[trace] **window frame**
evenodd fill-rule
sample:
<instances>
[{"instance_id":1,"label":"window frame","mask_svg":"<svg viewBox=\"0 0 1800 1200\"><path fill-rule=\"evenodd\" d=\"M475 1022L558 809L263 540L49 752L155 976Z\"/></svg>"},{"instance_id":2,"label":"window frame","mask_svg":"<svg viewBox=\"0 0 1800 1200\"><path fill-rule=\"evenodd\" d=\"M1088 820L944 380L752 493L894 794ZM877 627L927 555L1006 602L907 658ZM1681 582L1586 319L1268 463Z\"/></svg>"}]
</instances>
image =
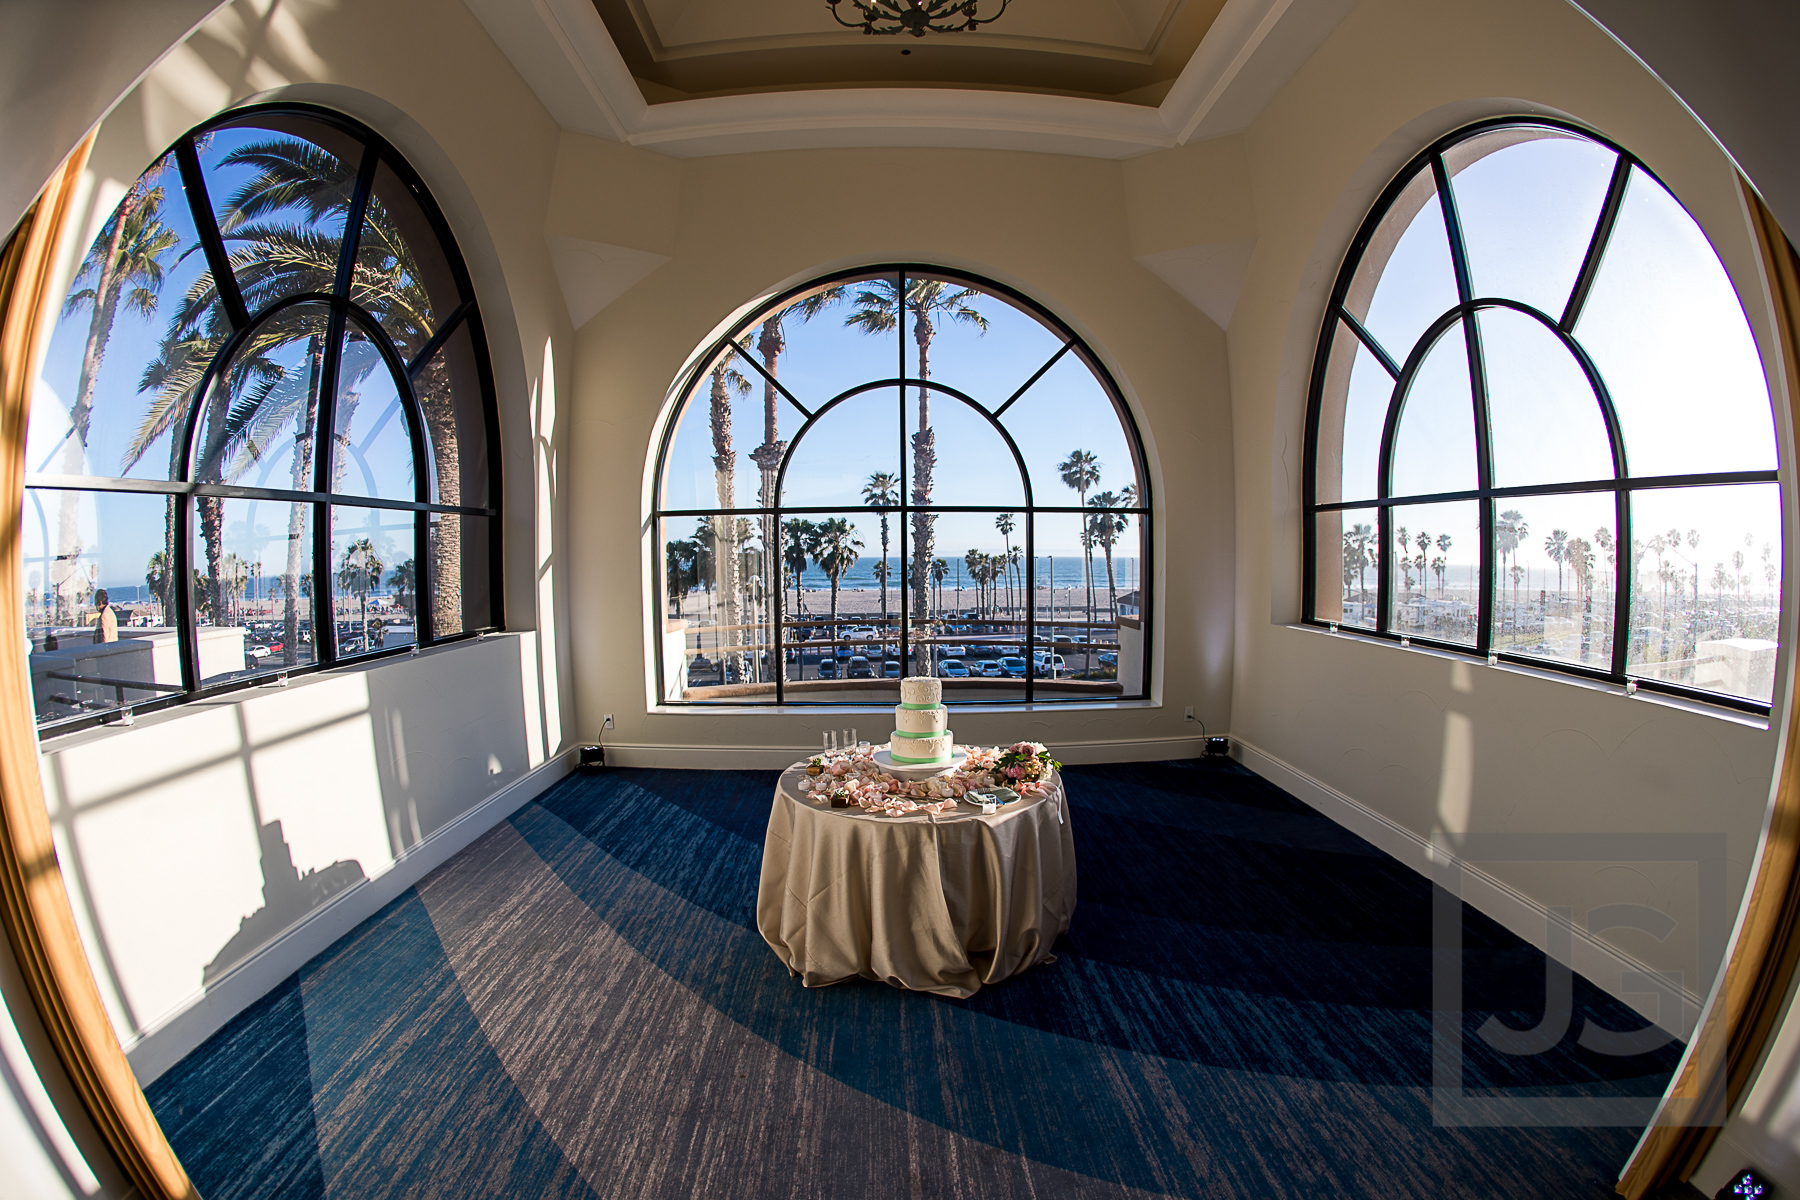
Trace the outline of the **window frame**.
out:
<instances>
[{"instance_id":1,"label":"window frame","mask_svg":"<svg viewBox=\"0 0 1800 1200\"><path fill-rule=\"evenodd\" d=\"M58 492L154 494L175 503L172 603L164 621L176 629L182 682L171 694L38 724L39 739L130 721L129 717L345 666L382 661L504 630L503 477L497 391L476 288L457 239L430 189L403 153L377 131L343 112L307 102L279 101L226 109L189 129L152 160L152 166L174 155L186 205L232 331L210 360L175 435L182 440L180 480L26 473L25 494ZM243 124L267 116L293 116L328 126L362 146L332 291L287 294L254 312L248 312L220 230L196 148L197 140L216 128ZM314 661L206 685L199 678L199 623L193 594L195 500L202 497L306 504L311 506L308 566L315 584L308 606ZM224 367L255 330L289 308L311 304L329 309L329 329L321 365L311 469L313 488L305 491L195 481L194 460L208 395ZM457 292L457 300L411 360L402 357L381 321L351 298L364 221L378 169L385 164L419 207L440 247ZM414 642L409 645L339 654L336 636L320 637L324 629L335 631L332 555L333 512L342 509L380 509L413 512ZM342 343L352 327L375 346L398 395L413 459L413 499L401 500L330 491ZM448 505L429 500L436 468L414 379L443 347L466 328L482 410L481 432L486 441L487 505ZM434 513L474 517L488 522L488 622L441 636L431 629L432 568L428 541Z\"/></svg>"},{"instance_id":2,"label":"window frame","mask_svg":"<svg viewBox=\"0 0 1800 1200\"><path fill-rule=\"evenodd\" d=\"M869 512L897 517L897 556L903 576L910 566L910 518L916 513L1017 513L1024 529L1025 596L1036 597L1035 518L1041 515L1082 515L1102 511L1091 507L1034 504L1031 476L1022 452L998 418L1068 354L1075 354L1099 382L1121 423L1139 490L1139 504L1105 510L1140 520L1139 624L1143 642L1143 681L1140 695L1042 700L1035 696L1038 671L1028 668L1024 676L1024 699L955 699L953 707L1001 709L1037 704L1058 706L1141 704L1154 698L1154 508L1148 456L1136 418L1110 370L1080 335L1040 303L1013 288L972 272L922 262L881 262L811 278L761 302L693 356L677 386L656 448L646 529L652 547L648 575L654 660L654 707L674 709L765 710L776 708L854 709L885 706L885 700L811 700L787 697L783 627L789 621L781 586L772 590L770 655L775 666L773 699L669 699L665 674L661 533L664 519L706 518L728 512L747 518L771 517L777 530L786 517ZM810 409L748 352L739 356L805 418L786 444L776 478L774 507L663 508L664 473L674 439L689 406L703 402L700 389L720 355L768 318L806 294L838 284L870 280L885 275L894 278L903 300L894 335L898 364L894 377L859 381ZM948 383L911 376L907 370L906 287L912 275L973 286L1017 307L1052 331L1062 344L1001 403L991 409ZM897 505L782 506L780 499L793 453L819 418L853 396L883 388L898 389L901 480ZM921 385L962 403L986 419L1007 445L1019 470L1024 503L1013 505L912 504L904 473L910 460L906 392ZM902 665L911 660L910 586L899 585L898 652ZM1027 603L1023 647L1029 655L1039 625L1035 601Z\"/></svg>"},{"instance_id":3,"label":"window frame","mask_svg":"<svg viewBox=\"0 0 1800 1200\"><path fill-rule=\"evenodd\" d=\"M1575 122L1520 114L1483 120L1451 130L1409 160L1378 195L1347 247L1323 313L1309 383L1303 466L1303 623L1346 633L1594 680L1763 715L1771 713L1771 704L1629 673L1632 586L1630 496L1633 491L1728 484L1779 483L1779 470L1698 473L1649 477L1629 475L1621 425L1602 374L1572 334L1592 290L1619 215L1633 169L1641 171L1679 203L1679 198L1643 161L1611 139ZM1546 128L1603 145L1617 155L1606 195L1563 312L1553 316L1511 297L1476 296L1445 154L1456 146L1493 130L1522 127ZM1615 497L1616 541L1612 656L1609 670L1493 649L1497 504L1509 498L1610 491ZM1477 312L1507 308L1539 321L1572 353L1593 391L1607 432L1613 464L1613 478L1495 488L1485 368L1476 327ZM1430 171L1454 270L1458 302L1418 336L1404 363L1397 363L1347 308L1346 300L1359 268L1382 223L1404 191L1425 171ZM1481 534L1477 639L1474 646L1391 630L1393 508L1456 500L1477 501ZM1392 495L1392 465L1401 412L1419 366L1442 337L1458 323L1465 327L1475 419L1476 489L1462 491L1398 496ZM1319 441L1332 348L1341 328L1348 331L1393 380L1379 445L1375 498L1319 502ZM1319 554L1318 517L1329 512L1376 508L1378 528L1376 623L1373 629L1330 621L1317 616Z\"/></svg>"}]
</instances>

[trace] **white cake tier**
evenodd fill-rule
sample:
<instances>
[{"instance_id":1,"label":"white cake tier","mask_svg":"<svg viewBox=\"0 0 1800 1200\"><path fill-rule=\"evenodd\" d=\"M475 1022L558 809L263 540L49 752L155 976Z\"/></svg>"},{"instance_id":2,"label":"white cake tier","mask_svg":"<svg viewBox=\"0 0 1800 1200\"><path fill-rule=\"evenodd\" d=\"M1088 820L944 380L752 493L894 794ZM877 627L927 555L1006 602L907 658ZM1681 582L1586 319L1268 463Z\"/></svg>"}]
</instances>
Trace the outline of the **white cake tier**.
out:
<instances>
[{"instance_id":1,"label":"white cake tier","mask_svg":"<svg viewBox=\"0 0 1800 1200\"><path fill-rule=\"evenodd\" d=\"M922 709L909 709L899 706L895 708L896 731L904 733L927 734L941 734L945 730L947 722L947 708L940 704L934 707Z\"/></svg>"},{"instance_id":2,"label":"white cake tier","mask_svg":"<svg viewBox=\"0 0 1800 1200\"><path fill-rule=\"evenodd\" d=\"M904 760L909 764L942 763L950 761L953 744L953 734L947 730L940 734L924 737L908 738L896 736L889 741L889 752L897 761Z\"/></svg>"},{"instance_id":3,"label":"white cake tier","mask_svg":"<svg viewBox=\"0 0 1800 1200\"><path fill-rule=\"evenodd\" d=\"M901 701L907 704L940 704L942 697L942 684L940 679L933 677L906 677L901 680Z\"/></svg>"}]
</instances>

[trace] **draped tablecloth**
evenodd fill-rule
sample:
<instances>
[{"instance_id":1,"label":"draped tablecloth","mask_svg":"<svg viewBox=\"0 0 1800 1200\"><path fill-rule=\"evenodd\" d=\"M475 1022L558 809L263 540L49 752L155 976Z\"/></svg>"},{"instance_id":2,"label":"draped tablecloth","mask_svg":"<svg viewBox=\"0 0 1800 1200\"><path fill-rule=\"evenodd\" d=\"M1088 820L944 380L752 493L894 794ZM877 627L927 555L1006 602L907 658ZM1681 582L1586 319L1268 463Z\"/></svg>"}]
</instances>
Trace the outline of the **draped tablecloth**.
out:
<instances>
[{"instance_id":1,"label":"draped tablecloth","mask_svg":"<svg viewBox=\"0 0 1800 1200\"><path fill-rule=\"evenodd\" d=\"M856 808L836 809L799 791L804 764L784 771L777 786L765 841L757 906L757 927L777 955L808 988L860 976L915 990L962 998L1040 962L1052 962L1051 945L1069 926L1076 900L1076 870L1068 808L1062 780L1053 775L1043 795L1015 801L991 816L966 803L949 813L887 817Z\"/></svg>"}]
</instances>

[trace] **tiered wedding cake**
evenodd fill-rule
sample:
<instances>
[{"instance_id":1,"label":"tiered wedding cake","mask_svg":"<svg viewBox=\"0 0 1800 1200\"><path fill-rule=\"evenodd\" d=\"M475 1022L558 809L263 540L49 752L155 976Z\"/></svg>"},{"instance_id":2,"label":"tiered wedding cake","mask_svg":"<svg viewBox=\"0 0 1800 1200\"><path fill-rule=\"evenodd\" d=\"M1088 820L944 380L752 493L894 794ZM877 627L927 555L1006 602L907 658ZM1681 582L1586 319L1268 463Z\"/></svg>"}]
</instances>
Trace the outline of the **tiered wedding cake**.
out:
<instances>
[{"instance_id":1,"label":"tiered wedding cake","mask_svg":"<svg viewBox=\"0 0 1800 1200\"><path fill-rule=\"evenodd\" d=\"M907 766L947 766L952 760L953 733L946 728L947 710L941 702L942 681L932 677L909 677L901 680L901 704L895 709L896 727L889 742L889 751L894 763Z\"/></svg>"}]
</instances>

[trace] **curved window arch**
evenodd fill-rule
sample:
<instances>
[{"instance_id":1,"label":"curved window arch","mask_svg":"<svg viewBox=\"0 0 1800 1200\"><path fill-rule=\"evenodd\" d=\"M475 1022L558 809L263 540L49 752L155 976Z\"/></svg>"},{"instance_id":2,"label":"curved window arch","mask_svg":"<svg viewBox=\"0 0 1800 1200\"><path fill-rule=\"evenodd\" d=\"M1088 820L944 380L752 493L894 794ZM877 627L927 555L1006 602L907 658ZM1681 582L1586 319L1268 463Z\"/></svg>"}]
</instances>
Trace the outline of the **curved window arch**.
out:
<instances>
[{"instance_id":1,"label":"curved window arch","mask_svg":"<svg viewBox=\"0 0 1800 1200\"><path fill-rule=\"evenodd\" d=\"M473 286L447 224L418 177L390 144L356 121L317 106L281 104L234 109L184 134L125 194L78 265L33 391L24 529L26 606L39 727L66 727L276 675L443 642L499 626L497 424L492 377Z\"/></svg>"},{"instance_id":2,"label":"curved window arch","mask_svg":"<svg viewBox=\"0 0 1800 1200\"><path fill-rule=\"evenodd\" d=\"M1514 119L1483 122L1450 134L1415 158L1388 186L1354 239L1333 291L1316 356L1307 430L1306 619L1311 622L1768 711L1778 646L1782 539L1773 412L1754 338L1727 273L1696 223L1640 160L1603 138L1564 122Z\"/></svg>"},{"instance_id":3,"label":"curved window arch","mask_svg":"<svg viewBox=\"0 0 1800 1200\"><path fill-rule=\"evenodd\" d=\"M1150 495L1135 423L1098 358L1055 316L999 284L933 267L894 264L807 283L754 312L702 354L682 386L658 451L650 529L657 563L659 694L664 703L864 705L897 701L902 675L942 675L948 702L965 704L1134 699L1148 695Z\"/></svg>"}]
</instances>

